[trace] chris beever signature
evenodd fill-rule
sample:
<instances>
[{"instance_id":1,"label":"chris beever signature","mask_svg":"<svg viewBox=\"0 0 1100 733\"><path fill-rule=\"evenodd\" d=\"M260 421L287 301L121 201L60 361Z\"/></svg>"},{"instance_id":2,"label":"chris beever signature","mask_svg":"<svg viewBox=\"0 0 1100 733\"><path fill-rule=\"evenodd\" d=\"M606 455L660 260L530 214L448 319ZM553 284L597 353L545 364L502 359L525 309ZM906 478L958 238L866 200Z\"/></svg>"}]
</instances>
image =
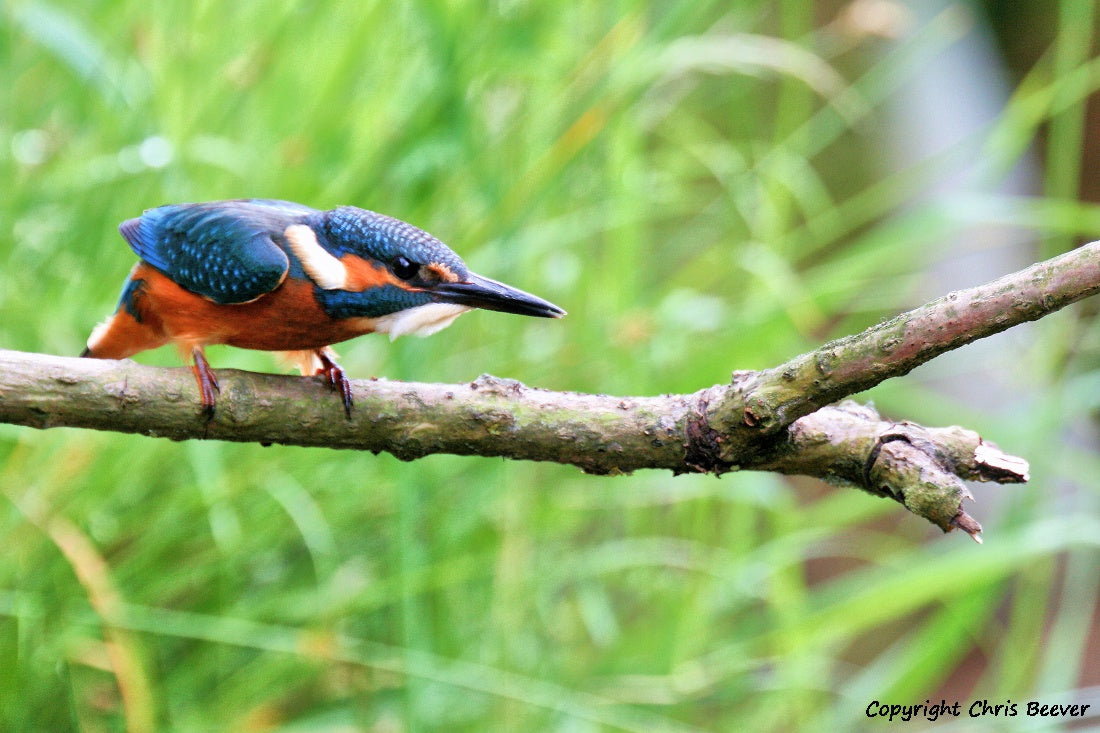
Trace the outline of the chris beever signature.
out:
<instances>
[{"instance_id":1,"label":"chris beever signature","mask_svg":"<svg viewBox=\"0 0 1100 733\"><path fill-rule=\"evenodd\" d=\"M964 711L970 718L991 717L1017 717L1022 713L1028 717L1083 717L1091 704L1046 704L1039 701L1029 701L1025 703L1019 703L1007 700L1003 703L993 703L985 699L972 701ZM906 721L922 717L931 722L946 716L959 717L963 715L963 703L959 701L948 703L946 699L933 703L929 698L922 703L903 705L872 700L865 710L867 718L884 717L891 721L897 720Z\"/></svg>"}]
</instances>

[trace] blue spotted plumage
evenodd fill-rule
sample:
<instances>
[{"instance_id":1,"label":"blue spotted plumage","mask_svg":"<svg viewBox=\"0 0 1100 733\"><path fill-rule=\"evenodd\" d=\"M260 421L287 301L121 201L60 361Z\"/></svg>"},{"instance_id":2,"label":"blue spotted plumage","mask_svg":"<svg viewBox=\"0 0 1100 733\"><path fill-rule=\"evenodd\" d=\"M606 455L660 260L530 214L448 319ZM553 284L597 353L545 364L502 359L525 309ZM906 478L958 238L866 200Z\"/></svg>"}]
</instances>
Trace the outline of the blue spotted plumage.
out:
<instances>
[{"instance_id":1,"label":"blue spotted plumage","mask_svg":"<svg viewBox=\"0 0 1100 733\"><path fill-rule=\"evenodd\" d=\"M274 240L281 237L286 227L320 212L288 202L252 200L242 201L171 205L148 210L139 218L129 220L120 225L120 232L141 259L189 290L221 304L234 304L248 302L273 290L285 278L289 265L288 255Z\"/></svg>"},{"instance_id":2,"label":"blue spotted plumage","mask_svg":"<svg viewBox=\"0 0 1100 733\"><path fill-rule=\"evenodd\" d=\"M371 332L427 335L445 327L471 307L542 317L561 317L565 311L545 300L469 271L460 257L434 236L398 219L347 205L326 212L286 201L253 199L169 205L148 210L118 228L141 261L134 267L113 316L94 330L83 355L100 358L121 358L171 342L191 358L205 413L212 417L218 385L202 351L207 344L225 344L254 349L291 352L304 374L320 374L340 393L349 418L352 404L351 388L329 345Z\"/></svg>"},{"instance_id":3,"label":"blue spotted plumage","mask_svg":"<svg viewBox=\"0 0 1100 733\"><path fill-rule=\"evenodd\" d=\"M382 261L388 261L400 255L414 262L433 262L445 265L458 275L465 276L467 269L464 262L438 239L426 232L401 220L354 207L339 207L328 213L321 228L324 241L337 256L346 253L372 257Z\"/></svg>"}]
</instances>

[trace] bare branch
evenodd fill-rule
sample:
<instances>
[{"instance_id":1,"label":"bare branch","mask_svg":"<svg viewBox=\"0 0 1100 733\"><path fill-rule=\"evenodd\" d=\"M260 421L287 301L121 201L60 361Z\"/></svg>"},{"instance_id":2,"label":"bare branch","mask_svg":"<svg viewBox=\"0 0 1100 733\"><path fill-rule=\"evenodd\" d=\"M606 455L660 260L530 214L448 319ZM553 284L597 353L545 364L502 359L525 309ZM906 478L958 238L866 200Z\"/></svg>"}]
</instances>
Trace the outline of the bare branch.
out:
<instances>
[{"instance_id":1,"label":"bare branch","mask_svg":"<svg viewBox=\"0 0 1100 733\"><path fill-rule=\"evenodd\" d=\"M1094 243L982 286L955 292L856 335L837 340L770 370L734 373L731 383L681 395L626 397L548 391L485 375L468 384L444 385L377 380L352 382L355 406L351 421L321 380L224 370L217 374L222 388L214 421L202 417L190 370L151 368L128 361L102 361L0 351L0 421L40 428L68 426L138 433L180 440L196 438L385 451L408 461L434 452L571 463L590 473L615 474L648 468L717 473L743 468L807 475L845 482L894 499L947 531L958 527L977 538L981 526L962 510L961 501L971 496L961 480L1027 481L1027 461L1001 452L972 432L958 428L932 429L884 421L872 410L852 404L826 405L908 371L942 353L1026 321L1035 320L1100 290L1100 244Z\"/></svg>"},{"instance_id":2,"label":"bare branch","mask_svg":"<svg viewBox=\"0 0 1100 733\"><path fill-rule=\"evenodd\" d=\"M79 427L137 433L180 440L196 438L384 451L408 461L435 452L569 463L593 474L620 474L643 468L665 468L677 473L711 471L718 473L738 468L808 475L849 483L894 499L948 531L962 515L961 499L970 496L956 475L982 479L975 452L983 445L989 462L992 449L974 433L957 428L930 430L909 425L914 451L896 457L897 445L879 445L899 427L852 403L826 407L794 423L782 434L760 441L730 462L714 463L725 438L704 425L707 390L688 395L630 398L546 391L483 375L471 383L456 385L427 384L377 380L352 382L356 406L351 421L345 418L342 404L320 379L223 370L217 374L222 387L216 418L208 424L201 413L190 370L148 367L129 361L105 361L0 351L0 421L40 428ZM993 478L1000 481L1021 480L1004 470ZM927 467L948 466L930 479ZM1000 464L1022 463L1022 459L1004 457Z\"/></svg>"}]
</instances>

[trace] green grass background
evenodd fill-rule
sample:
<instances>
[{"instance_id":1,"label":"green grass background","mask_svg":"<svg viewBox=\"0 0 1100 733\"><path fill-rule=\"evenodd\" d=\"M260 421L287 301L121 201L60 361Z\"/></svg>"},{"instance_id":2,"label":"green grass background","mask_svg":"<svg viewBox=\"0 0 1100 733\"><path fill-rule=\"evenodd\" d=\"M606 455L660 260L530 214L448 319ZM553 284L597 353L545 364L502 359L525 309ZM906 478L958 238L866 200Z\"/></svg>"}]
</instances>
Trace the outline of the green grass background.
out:
<instances>
[{"instance_id":1,"label":"green grass background","mask_svg":"<svg viewBox=\"0 0 1100 733\"><path fill-rule=\"evenodd\" d=\"M1011 342L1014 378L994 408L965 399L991 365L951 355L932 379L922 370L863 396L894 418L971 427L1033 463L1027 487L975 487L986 546L937 531L894 504L852 490L765 475L588 477L571 468L441 456L406 464L385 455L203 442L180 444L131 435L0 427L0 729L7 731L722 731L865 730L868 702L963 701L964 718L934 726L960 729L972 699L1097 702L1100 463L1092 428L1100 391L1100 330L1089 303L1051 317ZM557 323L475 312L429 340L365 337L338 347L350 376L461 382L486 372L547 388L640 395L693 390L727 379L731 370L765 367L917 304L922 273L934 259L952 260L947 242L973 226L1006 225L1028 233L1033 260L1100 232L1100 209L1076 199L1086 168L1087 98L1100 83L1089 2L1037 2L1032 26L1044 45L1015 81L1004 110L965 143L980 152L979 177L995 186L1038 144L1044 155L1034 197L942 201L927 192L955 170L959 148L891 171L887 103L940 53L982 24L981 13L948 11L925 29L893 40L851 33L841 3L773 2L267 2L92 0L79 2L8 0L0 11L0 347L72 355L113 304L134 257L114 230L119 222L164 202L276 196L323 208L350 203L407 219L449 242L476 271L548 297L571 313ZM214 366L278 370L270 355L212 347ZM168 348L138 357L147 364L178 365ZM1004 730L1033 729L1021 718L976 723ZM944 374L963 386L963 398L939 390Z\"/></svg>"}]
</instances>

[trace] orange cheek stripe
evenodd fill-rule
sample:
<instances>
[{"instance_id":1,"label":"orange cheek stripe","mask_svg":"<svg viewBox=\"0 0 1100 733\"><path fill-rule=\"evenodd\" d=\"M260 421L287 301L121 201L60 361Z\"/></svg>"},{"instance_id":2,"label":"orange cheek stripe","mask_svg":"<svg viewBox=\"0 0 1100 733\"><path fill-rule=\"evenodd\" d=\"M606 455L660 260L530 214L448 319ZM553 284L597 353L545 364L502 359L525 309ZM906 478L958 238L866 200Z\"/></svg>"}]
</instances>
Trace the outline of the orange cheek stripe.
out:
<instances>
[{"instance_id":1,"label":"orange cheek stripe","mask_svg":"<svg viewBox=\"0 0 1100 733\"><path fill-rule=\"evenodd\" d=\"M426 265L426 268L437 275L443 282L456 282L460 280L459 276L442 263L434 263Z\"/></svg>"},{"instance_id":2,"label":"orange cheek stripe","mask_svg":"<svg viewBox=\"0 0 1100 733\"><path fill-rule=\"evenodd\" d=\"M339 259L347 271L347 281L344 289L356 292L361 292L365 290L386 285L395 285L399 287L406 287L386 268L375 265L362 258L351 254L347 254Z\"/></svg>"}]
</instances>

